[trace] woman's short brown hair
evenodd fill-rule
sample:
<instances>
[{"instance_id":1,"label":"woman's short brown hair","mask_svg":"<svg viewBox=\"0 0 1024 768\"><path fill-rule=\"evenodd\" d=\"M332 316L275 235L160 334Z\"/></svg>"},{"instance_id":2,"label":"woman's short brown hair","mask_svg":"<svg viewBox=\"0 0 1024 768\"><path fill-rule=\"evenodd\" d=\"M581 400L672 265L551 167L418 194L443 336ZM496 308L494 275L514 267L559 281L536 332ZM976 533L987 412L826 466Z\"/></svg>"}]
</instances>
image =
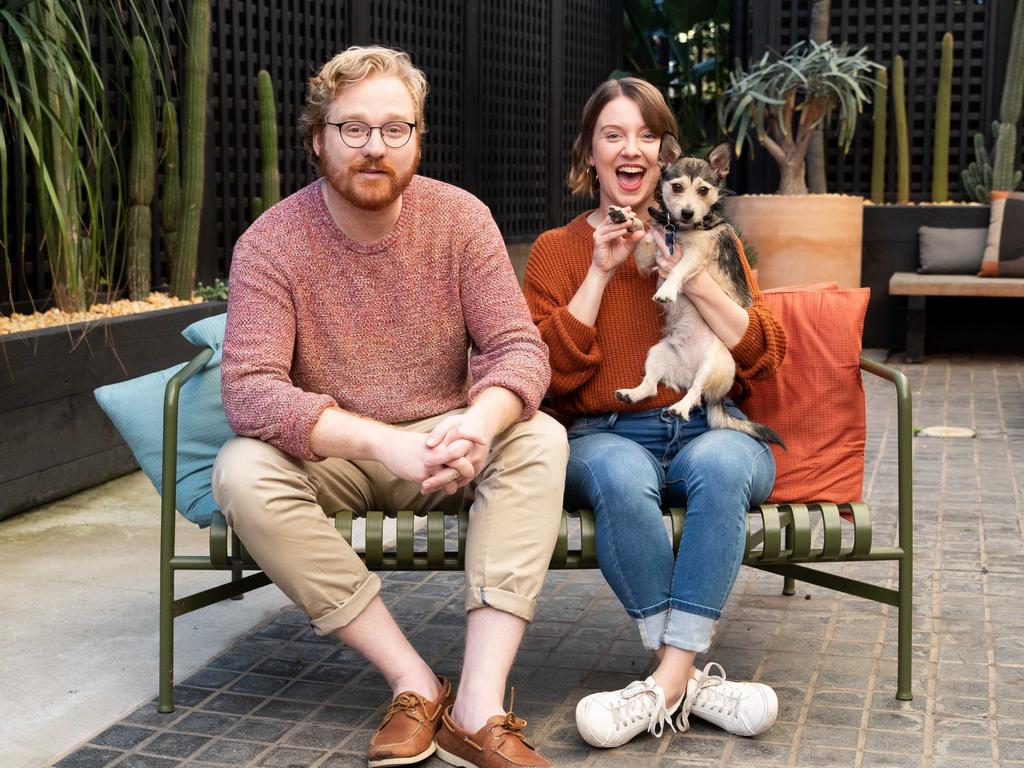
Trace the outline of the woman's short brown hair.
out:
<instances>
[{"instance_id":1,"label":"woman's short brown hair","mask_svg":"<svg viewBox=\"0 0 1024 768\"><path fill-rule=\"evenodd\" d=\"M678 139L678 131L675 118L659 90L647 81L632 77L604 81L591 95L582 110L580 129L572 148L571 163L567 178L570 189L576 194L588 194L594 197L599 196L599 187L596 173L592 173L589 159L592 151L594 130L600 113L608 103L621 95L636 103L647 127L659 136L669 133Z\"/></svg>"},{"instance_id":2,"label":"woman's short brown hair","mask_svg":"<svg viewBox=\"0 0 1024 768\"><path fill-rule=\"evenodd\" d=\"M352 46L337 54L324 64L318 73L309 80L305 107L299 119L299 129L307 156L319 173L319 161L314 150L313 136L324 128L328 111L334 100L344 89L371 77L380 76L396 77L406 86L414 105L417 128L421 133L425 129L424 118L424 107L429 85L423 72L413 65L407 53L379 46Z\"/></svg>"}]
</instances>

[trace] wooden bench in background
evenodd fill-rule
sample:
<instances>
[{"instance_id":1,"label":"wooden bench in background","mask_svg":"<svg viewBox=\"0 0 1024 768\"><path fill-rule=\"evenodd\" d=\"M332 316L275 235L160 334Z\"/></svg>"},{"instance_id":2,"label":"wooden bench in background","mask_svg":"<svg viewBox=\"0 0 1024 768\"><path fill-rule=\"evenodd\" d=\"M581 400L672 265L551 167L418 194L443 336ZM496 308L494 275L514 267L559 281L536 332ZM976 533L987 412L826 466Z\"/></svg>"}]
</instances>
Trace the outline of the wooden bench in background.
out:
<instances>
[{"instance_id":1,"label":"wooden bench in background","mask_svg":"<svg viewBox=\"0 0 1024 768\"><path fill-rule=\"evenodd\" d=\"M1024 297L1024 278L979 277L972 275L944 275L897 272L891 276L889 284L889 295L908 296L906 344L906 362L919 363L923 359L926 322L925 299L929 296L986 297L1019 298Z\"/></svg>"}]
</instances>

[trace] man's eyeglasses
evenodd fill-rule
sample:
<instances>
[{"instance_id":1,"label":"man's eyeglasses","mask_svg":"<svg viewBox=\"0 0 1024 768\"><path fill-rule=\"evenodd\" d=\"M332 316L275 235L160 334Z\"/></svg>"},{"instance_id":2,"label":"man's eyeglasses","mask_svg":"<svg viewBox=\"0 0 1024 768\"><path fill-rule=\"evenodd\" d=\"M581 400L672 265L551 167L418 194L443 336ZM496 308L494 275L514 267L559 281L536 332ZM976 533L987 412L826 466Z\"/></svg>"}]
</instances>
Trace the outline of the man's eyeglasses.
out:
<instances>
[{"instance_id":1,"label":"man's eyeglasses","mask_svg":"<svg viewBox=\"0 0 1024 768\"><path fill-rule=\"evenodd\" d=\"M337 127L344 143L351 148L361 148L369 142L373 130L378 130L385 145L391 148L400 148L408 143L416 124L402 121L391 121L379 126L372 126L362 121L346 121L339 123L328 122L325 124Z\"/></svg>"}]
</instances>

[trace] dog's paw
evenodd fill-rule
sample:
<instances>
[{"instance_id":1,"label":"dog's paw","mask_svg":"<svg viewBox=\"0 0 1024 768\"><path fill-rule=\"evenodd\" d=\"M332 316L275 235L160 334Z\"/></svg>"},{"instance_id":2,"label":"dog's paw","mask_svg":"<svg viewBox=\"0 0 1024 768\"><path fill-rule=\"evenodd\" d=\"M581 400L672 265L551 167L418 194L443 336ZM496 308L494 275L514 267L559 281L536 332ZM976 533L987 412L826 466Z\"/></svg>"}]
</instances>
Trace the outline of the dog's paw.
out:
<instances>
[{"instance_id":1,"label":"dog's paw","mask_svg":"<svg viewBox=\"0 0 1024 768\"><path fill-rule=\"evenodd\" d=\"M670 303L676 300L677 294L674 290L666 289L666 286L663 286L657 290L653 297L654 301L663 304Z\"/></svg>"},{"instance_id":2,"label":"dog's paw","mask_svg":"<svg viewBox=\"0 0 1024 768\"><path fill-rule=\"evenodd\" d=\"M681 404L677 404L666 408L666 413L673 418L685 422L689 420L690 409L685 409L681 407Z\"/></svg>"},{"instance_id":3,"label":"dog's paw","mask_svg":"<svg viewBox=\"0 0 1024 768\"><path fill-rule=\"evenodd\" d=\"M626 403L631 404L634 402L628 390L620 389L621 390L616 390L615 395L618 400Z\"/></svg>"},{"instance_id":4,"label":"dog's paw","mask_svg":"<svg viewBox=\"0 0 1024 768\"><path fill-rule=\"evenodd\" d=\"M627 222L627 215L621 209L616 206L608 206L608 216L613 223L621 224Z\"/></svg>"}]
</instances>

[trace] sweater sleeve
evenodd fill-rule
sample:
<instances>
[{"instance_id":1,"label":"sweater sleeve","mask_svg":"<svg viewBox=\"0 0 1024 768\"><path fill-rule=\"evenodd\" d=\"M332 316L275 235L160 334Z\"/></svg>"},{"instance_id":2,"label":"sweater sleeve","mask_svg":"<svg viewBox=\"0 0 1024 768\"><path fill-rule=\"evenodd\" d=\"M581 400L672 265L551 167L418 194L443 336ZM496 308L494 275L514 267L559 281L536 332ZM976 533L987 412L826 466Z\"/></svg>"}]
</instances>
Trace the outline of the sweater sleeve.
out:
<instances>
[{"instance_id":1,"label":"sweater sleeve","mask_svg":"<svg viewBox=\"0 0 1024 768\"><path fill-rule=\"evenodd\" d=\"M514 392L525 403L520 421L531 419L537 409L550 381L550 367L547 350L537 330L532 323L500 232L488 212L486 216L480 216L478 230L464 248L460 266L459 286L466 324L473 343L469 363L472 383L468 395L470 405L488 387L499 386Z\"/></svg>"},{"instance_id":2,"label":"sweater sleeve","mask_svg":"<svg viewBox=\"0 0 1024 768\"><path fill-rule=\"evenodd\" d=\"M747 308L749 321L746 333L731 350L737 366L737 377L744 379L761 379L770 377L777 371L784 358L787 346L785 331L764 302L762 294L752 276L741 245L737 243L746 279L752 295L752 305Z\"/></svg>"},{"instance_id":3,"label":"sweater sleeve","mask_svg":"<svg viewBox=\"0 0 1024 768\"><path fill-rule=\"evenodd\" d=\"M324 410L338 405L330 395L307 392L293 385L290 373L296 337L296 314L289 281L252 237L242 236L234 250L229 280L229 295L222 367L222 395L228 424L236 434L262 440L297 458L314 461L323 459L311 451L309 443L311 431Z\"/></svg>"},{"instance_id":4,"label":"sweater sleeve","mask_svg":"<svg viewBox=\"0 0 1024 768\"><path fill-rule=\"evenodd\" d=\"M541 235L531 249L524 281L524 294L533 319L550 351L551 365L551 393L560 397L580 388L595 375L602 361L596 328L580 321L568 310L568 304L576 290L567 277L567 263L559 263L558 239L565 233L549 232Z\"/></svg>"}]
</instances>

